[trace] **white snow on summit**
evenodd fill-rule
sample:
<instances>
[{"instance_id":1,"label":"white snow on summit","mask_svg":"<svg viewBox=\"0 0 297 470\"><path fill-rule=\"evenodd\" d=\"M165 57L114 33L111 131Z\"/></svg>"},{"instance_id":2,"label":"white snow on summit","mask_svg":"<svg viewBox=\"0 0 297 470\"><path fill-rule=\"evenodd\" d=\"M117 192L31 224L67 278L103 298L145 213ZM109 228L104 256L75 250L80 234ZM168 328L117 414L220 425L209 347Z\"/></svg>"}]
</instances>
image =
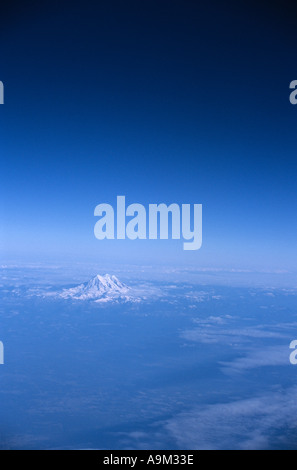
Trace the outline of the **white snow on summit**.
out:
<instances>
[{"instance_id":1,"label":"white snow on summit","mask_svg":"<svg viewBox=\"0 0 297 470\"><path fill-rule=\"evenodd\" d=\"M66 299L71 298L81 300L92 300L96 302L105 302L118 300L127 301L138 301L139 299L133 296L130 288L119 280L116 276L107 274L103 276L97 275L88 282L81 284L76 287L68 289L64 289L60 296L61 297Z\"/></svg>"}]
</instances>

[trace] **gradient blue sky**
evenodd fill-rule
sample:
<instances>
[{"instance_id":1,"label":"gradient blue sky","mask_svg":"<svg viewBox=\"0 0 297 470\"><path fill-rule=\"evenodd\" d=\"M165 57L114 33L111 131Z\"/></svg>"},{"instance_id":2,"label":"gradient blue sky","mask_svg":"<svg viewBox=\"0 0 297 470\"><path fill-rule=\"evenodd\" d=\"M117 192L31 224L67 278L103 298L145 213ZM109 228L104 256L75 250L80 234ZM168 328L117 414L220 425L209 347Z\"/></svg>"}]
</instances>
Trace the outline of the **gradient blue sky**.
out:
<instances>
[{"instance_id":1,"label":"gradient blue sky","mask_svg":"<svg viewBox=\"0 0 297 470\"><path fill-rule=\"evenodd\" d=\"M23 3L12 1L0 14L0 78L5 84L5 105L0 107L1 197L1 259L97 260L102 258L120 262L189 264L193 265L266 269L296 269L296 246L297 108L289 103L289 83L297 78L296 55L296 10L287 2L257 2L185 1L126 1L86 2L32 2L30 7ZM203 246L198 252L184 252L180 241L97 241L93 234L95 206L102 202L115 204L117 195L126 195L127 203L203 203Z\"/></svg>"}]
</instances>

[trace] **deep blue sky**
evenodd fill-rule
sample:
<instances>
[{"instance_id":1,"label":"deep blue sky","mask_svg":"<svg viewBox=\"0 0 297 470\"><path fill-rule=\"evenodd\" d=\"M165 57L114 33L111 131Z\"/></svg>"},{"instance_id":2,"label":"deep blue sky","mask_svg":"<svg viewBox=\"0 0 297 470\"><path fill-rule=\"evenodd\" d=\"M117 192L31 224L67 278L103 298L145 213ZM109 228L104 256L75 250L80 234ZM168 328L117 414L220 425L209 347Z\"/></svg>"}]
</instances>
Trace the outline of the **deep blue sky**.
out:
<instances>
[{"instance_id":1,"label":"deep blue sky","mask_svg":"<svg viewBox=\"0 0 297 470\"><path fill-rule=\"evenodd\" d=\"M296 41L296 11L290 3L199 1L121 1L91 2L87 0L83 2L22 2L11 2L0 14L0 78L5 84L5 105L0 107L1 197L1 259L10 259L110 259L121 262L168 263L184 263L200 266L275 268L295 269L296 263L297 108L289 104L289 83L297 78ZM126 194L128 203L203 203L203 248L196 252L183 252L181 243L172 241L100 242L93 235L95 205L104 202L115 204L116 195Z\"/></svg>"}]
</instances>

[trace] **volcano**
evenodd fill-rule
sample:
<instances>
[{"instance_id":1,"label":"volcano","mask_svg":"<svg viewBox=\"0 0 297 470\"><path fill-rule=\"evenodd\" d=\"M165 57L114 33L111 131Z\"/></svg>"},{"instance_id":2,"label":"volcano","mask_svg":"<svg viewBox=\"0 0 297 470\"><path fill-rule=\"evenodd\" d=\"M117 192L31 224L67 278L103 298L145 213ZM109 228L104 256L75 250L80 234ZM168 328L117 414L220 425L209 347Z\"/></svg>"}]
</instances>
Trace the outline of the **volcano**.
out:
<instances>
[{"instance_id":1,"label":"volcano","mask_svg":"<svg viewBox=\"0 0 297 470\"><path fill-rule=\"evenodd\" d=\"M102 276L98 274L87 282L69 289L64 289L60 296L61 297L66 299L71 298L79 300L91 300L99 302L115 301L120 300L125 301L134 300L129 294L131 290L128 286L120 281L116 276L107 274Z\"/></svg>"}]
</instances>

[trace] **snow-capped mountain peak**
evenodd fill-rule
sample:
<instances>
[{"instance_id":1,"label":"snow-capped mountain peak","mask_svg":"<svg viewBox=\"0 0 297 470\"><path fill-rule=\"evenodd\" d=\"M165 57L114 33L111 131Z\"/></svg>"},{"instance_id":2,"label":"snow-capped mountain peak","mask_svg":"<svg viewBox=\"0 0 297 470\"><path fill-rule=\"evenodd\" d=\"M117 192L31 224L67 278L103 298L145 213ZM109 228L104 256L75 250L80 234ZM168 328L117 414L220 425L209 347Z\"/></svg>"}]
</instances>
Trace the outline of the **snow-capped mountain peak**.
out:
<instances>
[{"instance_id":1,"label":"snow-capped mountain peak","mask_svg":"<svg viewBox=\"0 0 297 470\"><path fill-rule=\"evenodd\" d=\"M108 274L102 276L98 274L93 278L89 281L87 283L85 286L85 290L96 289L101 292L110 291L110 290L115 291L121 291L125 290L125 293L128 289L128 288L125 284L121 283L117 277L113 275L111 276Z\"/></svg>"},{"instance_id":2,"label":"snow-capped mountain peak","mask_svg":"<svg viewBox=\"0 0 297 470\"><path fill-rule=\"evenodd\" d=\"M76 287L68 289L64 289L60 296L64 298L70 298L82 300L86 300L105 301L119 299L126 300L130 300L127 295L129 292L130 288L119 280L116 276L112 275L106 274L102 276L98 274L87 282L80 285Z\"/></svg>"}]
</instances>

